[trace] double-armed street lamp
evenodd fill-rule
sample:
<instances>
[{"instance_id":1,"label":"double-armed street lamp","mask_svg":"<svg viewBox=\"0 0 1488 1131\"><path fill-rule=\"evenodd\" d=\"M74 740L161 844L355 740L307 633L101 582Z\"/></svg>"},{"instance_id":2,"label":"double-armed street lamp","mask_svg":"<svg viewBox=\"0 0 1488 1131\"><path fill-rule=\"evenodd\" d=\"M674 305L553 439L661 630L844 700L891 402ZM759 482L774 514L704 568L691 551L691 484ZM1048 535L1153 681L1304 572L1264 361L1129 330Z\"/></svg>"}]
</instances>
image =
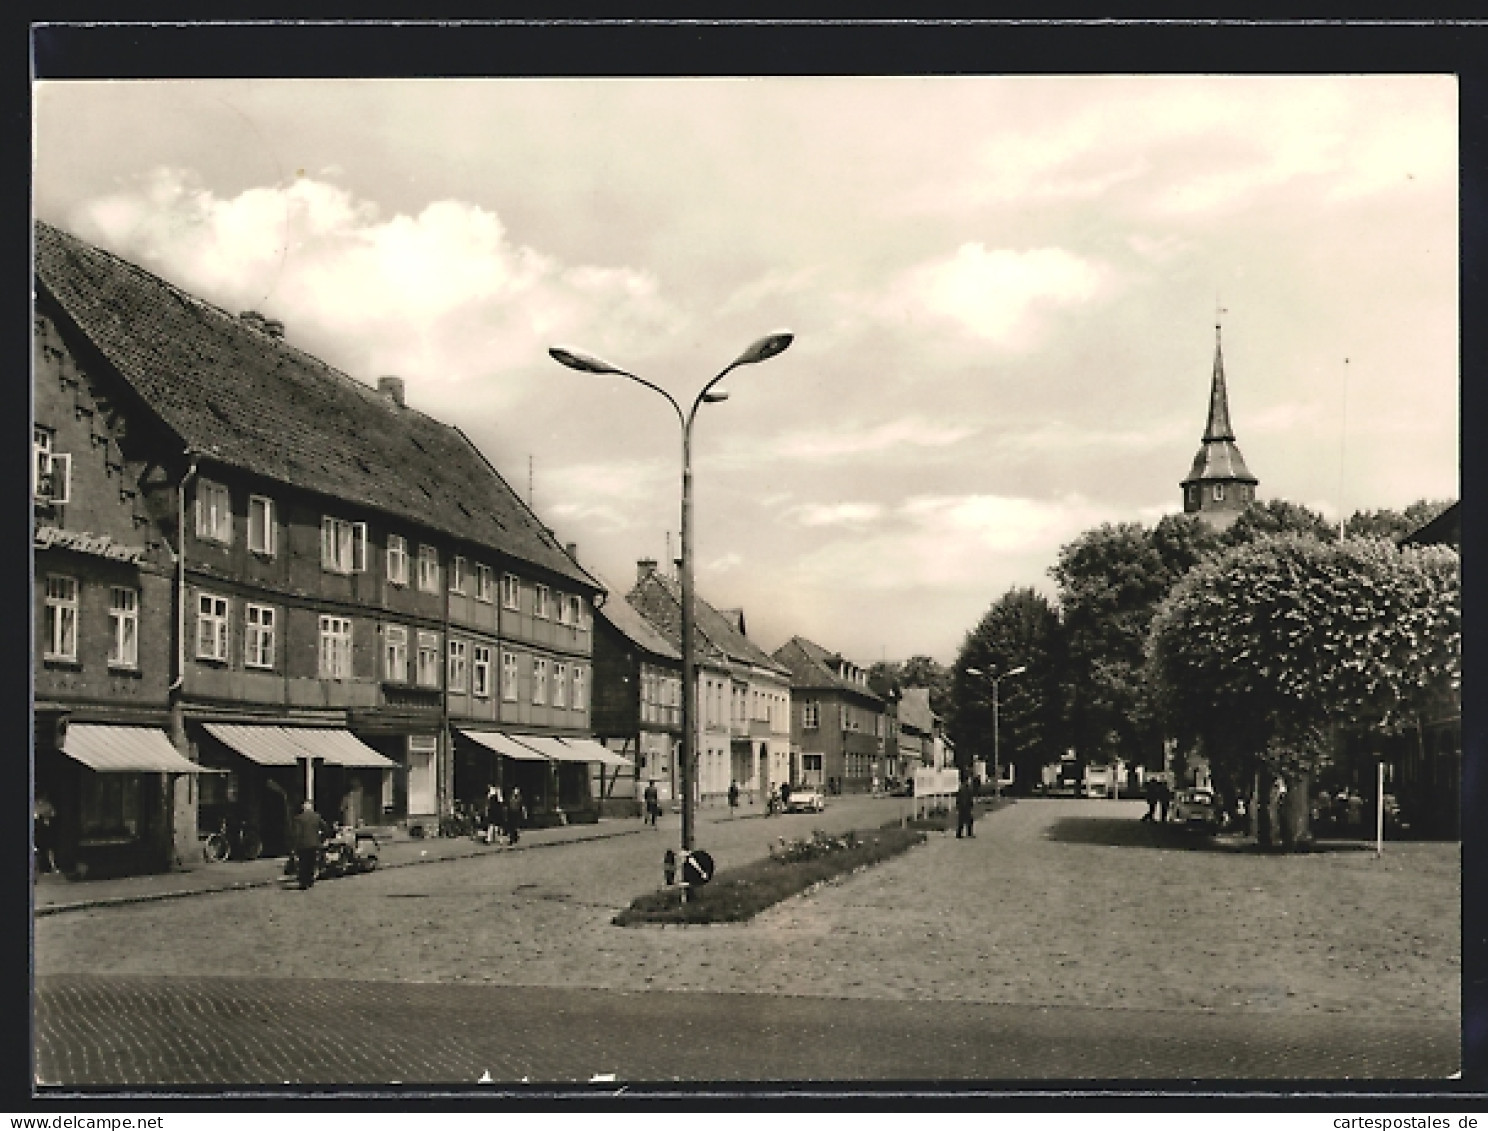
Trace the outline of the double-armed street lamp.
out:
<instances>
[{"instance_id":1,"label":"double-armed street lamp","mask_svg":"<svg viewBox=\"0 0 1488 1131\"><path fill-rule=\"evenodd\" d=\"M1021 665L1000 675L973 667L964 668L966 674L974 676L983 676L991 681L993 692L992 698L994 751L994 798L1000 801L1000 760L999 737L999 690L1000 680L1024 673L1027 669L1025 665Z\"/></svg>"},{"instance_id":2,"label":"double-armed street lamp","mask_svg":"<svg viewBox=\"0 0 1488 1131\"><path fill-rule=\"evenodd\" d=\"M793 341L794 334L782 330L756 340L698 392L687 412L671 394L658 385L595 356L572 348L554 347L547 351L555 361L578 372L625 377L663 396L676 412L682 431L681 572L682 729L683 735L681 778L682 806L681 850L684 856L693 849L693 775L696 750L694 644L691 437L693 424L700 405L726 400L728 393L714 388L728 373L741 366L765 361L785 351Z\"/></svg>"}]
</instances>

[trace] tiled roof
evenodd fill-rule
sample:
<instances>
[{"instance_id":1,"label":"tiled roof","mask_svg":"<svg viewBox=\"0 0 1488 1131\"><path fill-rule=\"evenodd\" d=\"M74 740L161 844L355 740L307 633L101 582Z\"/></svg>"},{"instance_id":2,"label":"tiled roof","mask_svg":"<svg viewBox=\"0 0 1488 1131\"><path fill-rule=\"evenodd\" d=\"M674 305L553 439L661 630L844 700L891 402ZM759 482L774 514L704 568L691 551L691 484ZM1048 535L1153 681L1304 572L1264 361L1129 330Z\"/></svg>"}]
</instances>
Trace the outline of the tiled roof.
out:
<instances>
[{"instance_id":1,"label":"tiled roof","mask_svg":"<svg viewBox=\"0 0 1488 1131\"><path fill-rule=\"evenodd\" d=\"M610 588L610 598L596 608L596 615L602 618L639 648L661 658L680 663L681 657L679 649L655 628L629 601Z\"/></svg>"},{"instance_id":2,"label":"tiled roof","mask_svg":"<svg viewBox=\"0 0 1488 1131\"><path fill-rule=\"evenodd\" d=\"M803 690L829 690L849 691L878 702L883 700L868 687L838 675L838 665L844 661L840 654L830 652L806 638L795 636L775 652L775 659L789 668L792 674L792 688Z\"/></svg>"},{"instance_id":3,"label":"tiled roof","mask_svg":"<svg viewBox=\"0 0 1488 1131\"><path fill-rule=\"evenodd\" d=\"M414 409L396 405L377 391L243 320L188 294L148 272L42 222L34 224L37 285L179 439L202 458L387 514L518 559L599 590L601 584L576 564L462 432Z\"/></svg>"},{"instance_id":4,"label":"tiled roof","mask_svg":"<svg viewBox=\"0 0 1488 1131\"><path fill-rule=\"evenodd\" d=\"M1443 544L1461 548L1461 524L1460 501L1455 501L1438 515L1407 534L1399 540L1402 545L1423 545Z\"/></svg>"},{"instance_id":5,"label":"tiled roof","mask_svg":"<svg viewBox=\"0 0 1488 1131\"><path fill-rule=\"evenodd\" d=\"M727 618L694 593L694 642L698 656L754 665L785 676L788 670L736 630ZM681 597L678 583L653 569L638 582L627 598L651 624L679 648L681 639Z\"/></svg>"}]
</instances>

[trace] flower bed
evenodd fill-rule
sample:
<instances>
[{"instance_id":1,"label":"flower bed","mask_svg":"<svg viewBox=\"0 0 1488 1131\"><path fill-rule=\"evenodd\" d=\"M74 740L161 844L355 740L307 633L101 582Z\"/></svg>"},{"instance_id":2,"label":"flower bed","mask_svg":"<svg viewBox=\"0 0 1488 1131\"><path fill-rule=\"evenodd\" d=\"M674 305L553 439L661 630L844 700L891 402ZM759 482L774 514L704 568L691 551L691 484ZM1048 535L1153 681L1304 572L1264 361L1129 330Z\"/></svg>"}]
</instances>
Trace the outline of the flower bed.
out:
<instances>
[{"instance_id":1,"label":"flower bed","mask_svg":"<svg viewBox=\"0 0 1488 1131\"><path fill-rule=\"evenodd\" d=\"M682 902L682 888L669 887L641 896L612 920L615 925L630 926L658 923L707 923L744 921L772 905L816 885L892 857L925 840L923 831L893 827L831 835L819 832L806 839L776 842L767 857L736 868L720 870L708 885L692 889L690 901Z\"/></svg>"}]
</instances>

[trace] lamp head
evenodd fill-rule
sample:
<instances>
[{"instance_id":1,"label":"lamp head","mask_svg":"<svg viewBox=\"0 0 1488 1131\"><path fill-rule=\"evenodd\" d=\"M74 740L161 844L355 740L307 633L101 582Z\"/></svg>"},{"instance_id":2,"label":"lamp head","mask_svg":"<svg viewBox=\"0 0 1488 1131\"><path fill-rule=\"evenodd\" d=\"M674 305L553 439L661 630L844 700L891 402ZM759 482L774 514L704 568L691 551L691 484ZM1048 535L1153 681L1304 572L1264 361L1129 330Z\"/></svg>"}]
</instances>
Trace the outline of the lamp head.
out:
<instances>
[{"instance_id":1,"label":"lamp head","mask_svg":"<svg viewBox=\"0 0 1488 1131\"><path fill-rule=\"evenodd\" d=\"M1005 677L1009 677L1023 673L1027 670L1026 666L1020 666L1007 672Z\"/></svg>"},{"instance_id":2,"label":"lamp head","mask_svg":"<svg viewBox=\"0 0 1488 1131\"><path fill-rule=\"evenodd\" d=\"M964 670L967 675L978 676L983 676L985 673L980 669L973 667L968 667Z\"/></svg>"},{"instance_id":3,"label":"lamp head","mask_svg":"<svg viewBox=\"0 0 1488 1131\"><path fill-rule=\"evenodd\" d=\"M598 357L573 348L555 346L548 350L550 356L564 366L577 371L598 374L611 374L629 376L628 372Z\"/></svg>"},{"instance_id":4,"label":"lamp head","mask_svg":"<svg viewBox=\"0 0 1488 1131\"><path fill-rule=\"evenodd\" d=\"M702 399L704 403L715 403L724 401L728 399L729 395L727 391L722 389L713 389L704 393Z\"/></svg>"},{"instance_id":5,"label":"lamp head","mask_svg":"<svg viewBox=\"0 0 1488 1131\"><path fill-rule=\"evenodd\" d=\"M783 353L792 343L794 336L792 332L782 330L767 335L759 339L746 348L734 362L734 366L762 362Z\"/></svg>"}]
</instances>

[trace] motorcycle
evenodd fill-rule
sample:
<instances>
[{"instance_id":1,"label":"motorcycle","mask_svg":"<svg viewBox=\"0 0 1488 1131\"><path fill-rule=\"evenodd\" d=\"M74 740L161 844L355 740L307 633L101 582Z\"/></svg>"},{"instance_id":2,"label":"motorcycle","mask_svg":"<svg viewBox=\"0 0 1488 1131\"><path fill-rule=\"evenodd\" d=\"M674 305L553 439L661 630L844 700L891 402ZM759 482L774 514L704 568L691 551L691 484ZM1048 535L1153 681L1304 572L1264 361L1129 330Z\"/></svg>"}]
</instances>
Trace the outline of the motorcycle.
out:
<instances>
[{"instance_id":1,"label":"motorcycle","mask_svg":"<svg viewBox=\"0 0 1488 1131\"><path fill-rule=\"evenodd\" d=\"M371 833L339 825L322 841L319 878L331 878L374 871L377 866L379 843L376 837Z\"/></svg>"}]
</instances>

